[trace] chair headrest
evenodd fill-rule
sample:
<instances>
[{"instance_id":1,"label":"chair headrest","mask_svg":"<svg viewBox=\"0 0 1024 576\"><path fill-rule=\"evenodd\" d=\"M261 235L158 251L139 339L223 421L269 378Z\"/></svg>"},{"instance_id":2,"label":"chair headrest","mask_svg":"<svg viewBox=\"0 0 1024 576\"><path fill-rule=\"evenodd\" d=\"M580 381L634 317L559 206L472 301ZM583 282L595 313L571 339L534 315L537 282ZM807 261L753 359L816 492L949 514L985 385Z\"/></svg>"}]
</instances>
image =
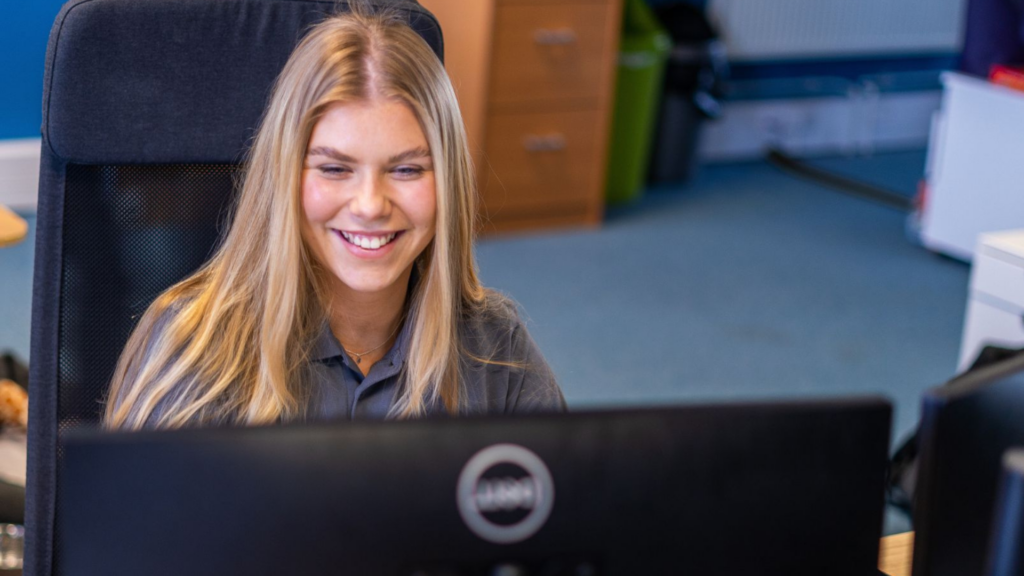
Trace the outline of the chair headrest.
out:
<instances>
[{"instance_id":1,"label":"chair headrest","mask_svg":"<svg viewBox=\"0 0 1024 576\"><path fill-rule=\"evenodd\" d=\"M311 25L346 7L346 2L307 0L73 0L64 5L51 32L44 83L43 126L44 147L64 161L85 164L129 164L238 162L249 144L267 102L272 84L297 42ZM432 14L412 0L371 0L370 5L394 7L407 15L410 24L443 60L443 42L440 26Z\"/></svg>"}]
</instances>

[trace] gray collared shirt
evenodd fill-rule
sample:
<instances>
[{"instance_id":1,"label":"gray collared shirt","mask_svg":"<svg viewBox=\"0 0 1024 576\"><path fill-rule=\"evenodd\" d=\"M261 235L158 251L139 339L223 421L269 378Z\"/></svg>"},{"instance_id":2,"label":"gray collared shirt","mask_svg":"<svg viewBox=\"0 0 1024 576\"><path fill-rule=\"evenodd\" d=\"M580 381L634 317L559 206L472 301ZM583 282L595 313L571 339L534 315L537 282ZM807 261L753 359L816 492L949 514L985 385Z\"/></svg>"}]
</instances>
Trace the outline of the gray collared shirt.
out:
<instances>
[{"instance_id":1,"label":"gray collared shirt","mask_svg":"<svg viewBox=\"0 0 1024 576\"><path fill-rule=\"evenodd\" d=\"M503 414L542 411L566 411L565 400L552 372L513 306L500 297L492 295L483 310L462 320L459 327L462 347L470 355L495 361L491 365L464 357L463 372L466 395L464 414ZM312 351L306 381L309 387L310 406L307 415L311 419L385 418L393 405L401 388L402 372L411 335L411 322L406 322L392 347L364 376L326 325ZM443 407L428 408L428 413L443 413Z\"/></svg>"}]
</instances>

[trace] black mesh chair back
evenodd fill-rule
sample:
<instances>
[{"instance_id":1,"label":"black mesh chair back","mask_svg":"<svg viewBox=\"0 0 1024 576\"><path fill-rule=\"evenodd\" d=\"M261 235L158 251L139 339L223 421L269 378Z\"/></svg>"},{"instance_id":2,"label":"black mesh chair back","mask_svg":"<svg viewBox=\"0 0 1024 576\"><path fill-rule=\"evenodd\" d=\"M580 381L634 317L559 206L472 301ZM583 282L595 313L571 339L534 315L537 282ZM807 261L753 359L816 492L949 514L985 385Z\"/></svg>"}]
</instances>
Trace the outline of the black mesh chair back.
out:
<instances>
[{"instance_id":1,"label":"black mesh chair back","mask_svg":"<svg viewBox=\"0 0 1024 576\"><path fill-rule=\"evenodd\" d=\"M72 0L63 7L52 28L46 62L31 346L29 455L26 512L27 544L24 574L46 576L61 574L60 500L57 489L63 434L72 427L96 424L116 361L137 319L157 294L198 268L210 255L226 225L241 161L262 115L272 84L294 46L312 24L348 6L345 2L305 0ZM413 0L363 0L364 5L396 7L442 58L442 35L436 19Z\"/></svg>"}]
</instances>

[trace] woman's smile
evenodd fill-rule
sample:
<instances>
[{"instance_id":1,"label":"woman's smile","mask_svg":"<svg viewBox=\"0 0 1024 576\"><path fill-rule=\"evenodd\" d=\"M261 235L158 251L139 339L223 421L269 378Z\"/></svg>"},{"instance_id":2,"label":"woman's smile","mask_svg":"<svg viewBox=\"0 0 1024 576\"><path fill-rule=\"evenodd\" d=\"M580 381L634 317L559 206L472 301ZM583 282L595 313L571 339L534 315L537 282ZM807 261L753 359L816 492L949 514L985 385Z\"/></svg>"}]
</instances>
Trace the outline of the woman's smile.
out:
<instances>
[{"instance_id":1,"label":"woman's smile","mask_svg":"<svg viewBox=\"0 0 1024 576\"><path fill-rule=\"evenodd\" d=\"M393 243L399 239L404 231L377 233L348 231L342 230L334 230L349 251L354 255L361 258L379 258L391 253Z\"/></svg>"}]
</instances>

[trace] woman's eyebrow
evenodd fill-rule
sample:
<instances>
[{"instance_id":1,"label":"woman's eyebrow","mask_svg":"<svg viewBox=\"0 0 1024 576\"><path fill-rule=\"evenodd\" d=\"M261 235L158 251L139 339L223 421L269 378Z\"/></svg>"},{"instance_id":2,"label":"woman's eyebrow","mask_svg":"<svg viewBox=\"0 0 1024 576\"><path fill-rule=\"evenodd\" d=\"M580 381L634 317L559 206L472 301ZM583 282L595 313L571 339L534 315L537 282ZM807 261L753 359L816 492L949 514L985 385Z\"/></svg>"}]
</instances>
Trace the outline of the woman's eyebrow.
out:
<instances>
[{"instance_id":1,"label":"woman's eyebrow","mask_svg":"<svg viewBox=\"0 0 1024 576\"><path fill-rule=\"evenodd\" d=\"M420 147L408 150L399 154L389 157L389 164L399 163L407 160L424 157L429 157L430 153L428 149L424 147Z\"/></svg>"},{"instance_id":2,"label":"woman's eyebrow","mask_svg":"<svg viewBox=\"0 0 1024 576\"><path fill-rule=\"evenodd\" d=\"M307 150L307 156L325 156L340 161L356 163L356 159L333 148L328 146L317 146ZM431 156L428 148L422 147L418 147L389 157L388 162L390 164L398 163L412 159Z\"/></svg>"},{"instance_id":3,"label":"woman's eyebrow","mask_svg":"<svg viewBox=\"0 0 1024 576\"><path fill-rule=\"evenodd\" d=\"M331 147L325 146L319 146L308 149L307 156L326 156L340 161L349 162L356 162L356 159Z\"/></svg>"}]
</instances>

